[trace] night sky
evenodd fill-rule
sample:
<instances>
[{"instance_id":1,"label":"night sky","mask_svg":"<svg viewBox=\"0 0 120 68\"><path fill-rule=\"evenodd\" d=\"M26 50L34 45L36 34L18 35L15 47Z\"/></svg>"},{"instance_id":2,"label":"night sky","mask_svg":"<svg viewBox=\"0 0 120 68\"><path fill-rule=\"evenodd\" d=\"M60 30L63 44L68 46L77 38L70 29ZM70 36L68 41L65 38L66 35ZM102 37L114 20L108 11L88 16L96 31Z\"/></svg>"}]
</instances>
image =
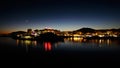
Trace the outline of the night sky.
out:
<instances>
[{"instance_id":1,"label":"night sky","mask_svg":"<svg viewBox=\"0 0 120 68\"><path fill-rule=\"evenodd\" d=\"M79 29L83 27L87 27L95 29L107 29L116 28L120 28L120 2L116 0L110 1L112 0L87 0L80 1L76 0L35 0L31 1L21 0L0 0L0 33L8 33L13 31L17 31L22 30L20 31L25 31L29 28L33 29L43 29L46 27L56 29L63 31L70 31Z\"/></svg>"}]
</instances>

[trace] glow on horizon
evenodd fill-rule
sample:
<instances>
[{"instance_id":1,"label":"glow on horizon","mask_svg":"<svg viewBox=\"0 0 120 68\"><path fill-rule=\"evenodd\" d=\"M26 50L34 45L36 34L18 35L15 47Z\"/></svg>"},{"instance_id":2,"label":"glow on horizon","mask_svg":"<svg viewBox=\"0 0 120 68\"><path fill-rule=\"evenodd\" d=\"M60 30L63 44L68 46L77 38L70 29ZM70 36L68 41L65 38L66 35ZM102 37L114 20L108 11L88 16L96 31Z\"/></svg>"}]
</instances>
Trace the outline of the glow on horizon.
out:
<instances>
[{"instance_id":1,"label":"glow on horizon","mask_svg":"<svg viewBox=\"0 0 120 68\"><path fill-rule=\"evenodd\" d=\"M105 21L93 21L95 22L90 21L86 21L72 20L73 21L67 20L60 20L56 21L52 20L48 22L49 21L29 21L29 23L27 19L27 22L21 23L22 22L15 23L17 22L13 22L13 24L9 24L7 25L6 23L6 26L2 26L0 30L1 32L0 33L8 33L16 31L27 31L27 29L34 29L32 30L39 29L37 30L44 29L46 27L59 30L62 31L73 31L81 28L88 27L86 28L101 29L110 29L115 28L116 29L120 28L119 25L119 23L106 23L108 22L104 23L103 22Z\"/></svg>"},{"instance_id":2,"label":"glow on horizon","mask_svg":"<svg viewBox=\"0 0 120 68\"><path fill-rule=\"evenodd\" d=\"M111 28L119 29L114 27L109 28L105 28L104 26L100 28L101 27L87 27L79 26L81 27L70 26L72 27L68 26L70 27L66 27L60 28L61 27L57 28L53 27L49 27L47 28L56 29L62 31L72 31L82 28L87 28L100 29L113 29ZM22 28L21 26L21 28L7 29L4 30L4 28L0 33L1 34L5 34L17 31L27 31L27 29L33 29L31 30L39 29L37 30L45 29L46 25L45 28L43 25L41 28L37 27L33 27L29 28L31 27L27 28Z\"/></svg>"}]
</instances>

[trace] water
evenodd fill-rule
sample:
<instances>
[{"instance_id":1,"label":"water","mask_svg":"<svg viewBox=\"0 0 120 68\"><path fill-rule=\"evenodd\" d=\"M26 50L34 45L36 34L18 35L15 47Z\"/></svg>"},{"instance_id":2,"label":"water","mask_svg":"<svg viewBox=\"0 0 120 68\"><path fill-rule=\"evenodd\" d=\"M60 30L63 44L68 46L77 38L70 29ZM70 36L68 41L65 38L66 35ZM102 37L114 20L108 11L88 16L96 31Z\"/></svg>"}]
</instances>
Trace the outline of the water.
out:
<instances>
[{"instance_id":1,"label":"water","mask_svg":"<svg viewBox=\"0 0 120 68\"><path fill-rule=\"evenodd\" d=\"M67 38L62 42L42 42L38 41L24 40L15 40L9 37L0 37L0 60L5 60L24 61L25 64L27 62L36 63L36 61L40 63L50 64L59 63L63 64L66 63L76 63L85 61L89 62L88 61L120 61L120 53L119 55L120 49L120 40L101 39L93 39L89 40L81 38Z\"/></svg>"}]
</instances>

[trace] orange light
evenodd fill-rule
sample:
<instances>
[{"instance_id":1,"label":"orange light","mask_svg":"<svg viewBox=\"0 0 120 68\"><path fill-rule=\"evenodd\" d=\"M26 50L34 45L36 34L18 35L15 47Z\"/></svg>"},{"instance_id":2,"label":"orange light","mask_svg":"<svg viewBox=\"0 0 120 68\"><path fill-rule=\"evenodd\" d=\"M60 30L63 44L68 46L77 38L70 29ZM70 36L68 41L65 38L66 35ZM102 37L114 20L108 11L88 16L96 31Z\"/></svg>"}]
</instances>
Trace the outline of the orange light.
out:
<instances>
[{"instance_id":1,"label":"orange light","mask_svg":"<svg viewBox=\"0 0 120 68\"><path fill-rule=\"evenodd\" d=\"M17 38L16 43L18 46L19 44L19 40Z\"/></svg>"}]
</instances>

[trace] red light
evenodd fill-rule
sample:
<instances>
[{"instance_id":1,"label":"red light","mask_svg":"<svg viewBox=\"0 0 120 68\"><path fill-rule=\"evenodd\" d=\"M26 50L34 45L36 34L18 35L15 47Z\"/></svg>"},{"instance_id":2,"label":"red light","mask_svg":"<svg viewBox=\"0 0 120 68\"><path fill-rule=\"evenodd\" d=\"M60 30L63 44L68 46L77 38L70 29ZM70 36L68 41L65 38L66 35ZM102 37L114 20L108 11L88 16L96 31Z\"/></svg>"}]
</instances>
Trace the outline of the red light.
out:
<instances>
[{"instance_id":1,"label":"red light","mask_svg":"<svg viewBox=\"0 0 120 68\"><path fill-rule=\"evenodd\" d=\"M45 51L50 51L51 49L51 43L50 42L46 42L44 43Z\"/></svg>"}]
</instances>

